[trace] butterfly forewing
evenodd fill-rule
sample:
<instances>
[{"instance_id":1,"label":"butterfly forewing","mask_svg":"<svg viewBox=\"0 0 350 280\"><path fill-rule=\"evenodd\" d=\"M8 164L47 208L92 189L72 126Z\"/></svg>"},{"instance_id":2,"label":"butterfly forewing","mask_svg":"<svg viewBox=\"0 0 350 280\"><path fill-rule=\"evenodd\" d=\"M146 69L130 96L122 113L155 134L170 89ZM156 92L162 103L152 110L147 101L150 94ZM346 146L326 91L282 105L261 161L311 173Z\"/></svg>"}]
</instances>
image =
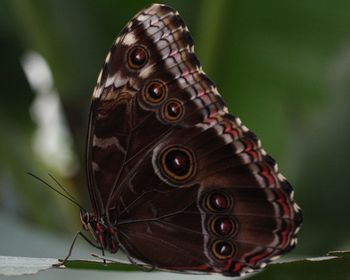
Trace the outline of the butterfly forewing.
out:
<instances>
[{"instance_id":1,"label":"butterfly forewing","mask_svg":"<svg viewBox=\"0 0 350 280\"><path fill-rule=\"evenodd\" d=\"M276 163L262 148L259 139L243 125L238 117L230 115L214 84L203 71L193 49L193 41L185 24L177 12L168 6L153 4L136 15L125 27L108 54L93 94L90 117L87 147L87 168L89 189L96 219L106 220L114 235L104 235L104 238L114 238L129 257L136 262L149 264L162 269L211 272L216 272L228 275L237 275L263 266L268 262L292 249L296 243L296 235L302 219L301 212L293 199L292 187L278 171Z\"/></svg>"}]
</instances>

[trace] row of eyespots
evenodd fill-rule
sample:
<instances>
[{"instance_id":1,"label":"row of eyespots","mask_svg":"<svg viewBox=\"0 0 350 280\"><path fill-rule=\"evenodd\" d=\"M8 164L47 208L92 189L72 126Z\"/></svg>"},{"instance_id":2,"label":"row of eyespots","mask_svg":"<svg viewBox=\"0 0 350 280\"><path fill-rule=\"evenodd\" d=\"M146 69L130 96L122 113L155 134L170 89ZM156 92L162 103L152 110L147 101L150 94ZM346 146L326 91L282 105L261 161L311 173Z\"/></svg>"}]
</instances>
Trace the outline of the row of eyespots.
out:
<instances>
[{"instance_id":1,"label":"row of eyespots","mask_svg":"<svg viewBox=\"0 0 350 280\"><path fill-rule=\"evenodd\" d=\"M212 234L215 237L210 246L210 250L213 256L219 260L226 260L232 258L236 251L235 245L228 238L236 234L238 229L238 224L233 217L224 214L233 208L233 199L226 193L222 191L208 193L204 199L203 207L209 212L218 214L208 221L209 226L208 227ZM168 180L176 184L183 184L194 176L196 168L196 163L194 154L188 147L176 145L166 147L160 154L159 161L161 174Z\"/></svg>"},{"instance_id":2,"label":"row of eyespots","mask_svg":"<svg viewBox=\"0 0 350 280\"><path fill-rule=\"evenodd\" d=\"M143 98L146 103L151 106L160 104L165 98L167 94L167 89L165 85L162 81L158 80L154 80L147 83L143 90ZM184 112L183 105L181 101L175 98L172 98L163 105L161 109L162 115L167 121L171 122L179 120L183 116Z\"/></svg>"},{"instance_id":3,"label":"row of eyespots","mask_svg":"<svg viewBox=\"0 0 350 280\"><path fill-rule=\"evenodd\" d=\"M236 220L231 216L223 214L233 209L233 200L230 195L223 191L214 191L206 194L203 200L203 206L208 212L212 213L217 214L214 218L210 219L208 223L208 228L213 236L215 236L210 246L210 250L213 256L219 260L227 260L233 257L237 250L233 242L227 239L237 234L238 228L238 224Z\"/></svg>"},{"instance_id":4,"label":"row of eyespots","mask_svg":"<svg viewBox=\"0 0 350 280\"><path fill-rule=\"evenodd\" d=\"M159 105L166 99L167 93L167 88L164 82L160 80L152 80L147 83L144 87L142 91L142 97L146 104L150 106L154 106ZM161 110L161 114L164 119L169 122L174 122L179 120L184 114L184 107L182 102L176 98L172 98L163 104ZM128 51L127 56L127 60L129 68L133 70L138 70L147 64L149 58L149 54L145 47L141 46L134 46Z\"/></svg>"},{"instance_id":5,"label":"row of eyespots","mask_svg":"<svg viewBox=\"0 0 350 280\"><path fill-rule=\"evenodd\" d=\"M207 212L215 214L213 218L209 220L208 227L212 236L215 236L210 244L210 251L214 257L220 260L226 260L233 257L236 251L235 245L227 238L234 236L238 230L238 223L233 217L226 214L233 208L233 198L223 191L215 191L205 195L202 203ZM176 185L181 185L192 179L195 174L197 163L193 152L188 147L177 145L172 145L165 148L159 153L158 162L158 166L162 177Z\"/></svg>"},{"instance_id":6,"label":"row of eyespots","mask_svg":"<svg viewBox=\"0 0 350 280\"><path fill-rule=\"evenodd\" d=\"M147 83L142 92L142 98L145 103L151 107L159 105L164 101L167 94L167 90L165 85L162 81L158 80L154 80ZM184 114L184 107L183 102L176 98L171 98L161 105L161 115L166 121L171 122L175 122L181 119Z\"/></svg>"},{"instance_id":7,"label":"row of eyespots","mask_svg":"<svg viewBox=\"0 0 350 280\"><path fill-rule=\"evenodd\" d=\"M235 245L227 238L234 236L238 230L238 223L233 217L225 214L231 210L233 206L233 198L223 191L215 191L205 195L202 205L208 212L216 214L208 223L208 227L211 233L215 237L211 243L210 249L214 257L220 260L226 260L233 257L236 251ZM188 147L177 145L173 145L165 148L160 152L158 160L160 173L164 177L169 181L175 184L181 185L189 181L195 175L196 167L196 161L193 153Z\"/></svg>"}]
</instances>

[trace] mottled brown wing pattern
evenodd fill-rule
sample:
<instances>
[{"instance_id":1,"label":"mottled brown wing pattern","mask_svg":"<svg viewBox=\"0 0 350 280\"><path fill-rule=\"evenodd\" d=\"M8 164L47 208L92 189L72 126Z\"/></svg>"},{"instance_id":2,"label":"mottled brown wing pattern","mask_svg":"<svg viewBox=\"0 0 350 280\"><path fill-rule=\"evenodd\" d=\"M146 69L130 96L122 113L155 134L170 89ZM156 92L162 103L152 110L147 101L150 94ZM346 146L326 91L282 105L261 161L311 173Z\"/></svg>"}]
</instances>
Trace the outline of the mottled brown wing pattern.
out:
<instances>
[{"instance_id":1,"label":"mottled brown wing pattern","mask_svg":"<svg viewBox=\"0 0 350 280\"><path fill-rule=\"evenodd\" d=\"M230 275L239 275L264 266L268 262L287 252L295 246L297 233L302 219L301 211L294 202L292 187L279 172L275 161L263 150L257 137L242 124L239 118L230 114L216 88L203 71L193 49L193 43L187 27L176 11L168 6L153 4L136 15L123 30L108 54L93 94L90 117L87 150L87 168L89 189L95 215L99 219L106 218L109 227L114 229L120 246L129 257L137 262L146 263L162 269L214 272Z\"/></svg>"}]
</instances>

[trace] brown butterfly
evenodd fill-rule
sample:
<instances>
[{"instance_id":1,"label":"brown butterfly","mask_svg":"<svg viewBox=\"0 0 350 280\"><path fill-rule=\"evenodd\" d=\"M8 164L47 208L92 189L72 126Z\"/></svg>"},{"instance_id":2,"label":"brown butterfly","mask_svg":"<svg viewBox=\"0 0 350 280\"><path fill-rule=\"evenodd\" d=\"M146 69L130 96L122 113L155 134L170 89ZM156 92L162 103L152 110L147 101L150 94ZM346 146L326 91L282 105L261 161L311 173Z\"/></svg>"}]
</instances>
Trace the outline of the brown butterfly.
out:
<instances>
[{"instance_id":1,"label":"brown butterfly","mask_svg":"<svg viewBox=\"0 0 350 280\"><path fill-rule=\"evenodd\" d=\"M164 5L153 4L136 15L123 30L108 54L93 93L90 114L87 147L87 169L88 187L94 212L81 211L82 226L92 233L95 246L114 253L121 249L133 263L149 265L156 268L176 271L213 272L235 276L260 268L293 248L296 244L296 234L302 222L302 212L293 199L293 188L278 171L276 162L262 149L259 139L243 125L238 117L229 114L224 102L213 82L204 73L194 52L192 39L188 29L176 10Z\"/></svg>"}]
</instances>

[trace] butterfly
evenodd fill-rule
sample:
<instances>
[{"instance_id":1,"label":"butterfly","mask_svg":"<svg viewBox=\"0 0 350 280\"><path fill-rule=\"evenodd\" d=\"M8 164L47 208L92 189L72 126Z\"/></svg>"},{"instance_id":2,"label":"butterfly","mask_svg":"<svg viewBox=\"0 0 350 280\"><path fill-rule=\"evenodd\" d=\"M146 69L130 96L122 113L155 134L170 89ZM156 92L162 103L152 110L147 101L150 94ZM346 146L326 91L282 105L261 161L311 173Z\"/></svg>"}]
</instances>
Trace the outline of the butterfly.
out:
<instances>
[{"instance_id":1,"label":"butterfly","mask_svg":"<svg viewBox=\"0 0 350 280\"><path fill-rule=\"evenodd\" d=\"M297 243L296 235L302 222L302 212L293 199L293 188L279 172L276 163L263 149L257 136L244 126L238 117L230 114L216 87L203 71L194 51L192 38L183 20L177 11L165 5L152 4L133 17L116 40L106 58L93 93L90 110L86 154L86 165L88 188L93 209L92 213L81 210L81 219L83 227L91 232L96 247L115 253L121 249L133 263L166 270L211 273L236 276L258 269L292 249Z\"/></svg>"}]
</instances>

